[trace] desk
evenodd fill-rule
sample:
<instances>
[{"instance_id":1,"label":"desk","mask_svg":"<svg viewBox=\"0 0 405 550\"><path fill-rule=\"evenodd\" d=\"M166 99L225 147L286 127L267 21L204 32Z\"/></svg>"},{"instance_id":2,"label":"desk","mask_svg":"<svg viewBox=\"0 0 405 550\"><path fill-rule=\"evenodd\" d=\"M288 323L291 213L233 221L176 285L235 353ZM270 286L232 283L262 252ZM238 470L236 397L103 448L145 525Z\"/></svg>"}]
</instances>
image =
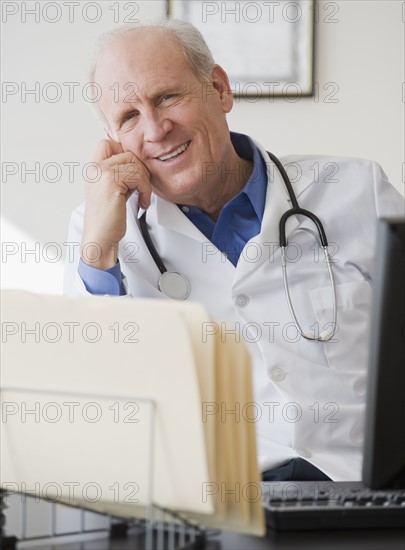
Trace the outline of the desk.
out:
<instances>
[{"instance_id":1,"label":"desk","mask_svg":"<svg viewBox=\"0 0 405 550\"><path fill-rule=\"evenodd\" d=\"M295 532L282 533L278 532L271 532L263 538L242 535L235 533L224 532L219 536L213 537L208 539L204 548L206 550L310 550L366 550L404 550L405 544L405 530L371 530ZM143 533L133 530L126 539L120 539L110 540L106 538L91 540L82 543L78 542L67 544L58 544L54 543L48 546L41 545L41 550L145 550ZM25 549L38 547L24 545Z\"/></svg>"}]
</instances>

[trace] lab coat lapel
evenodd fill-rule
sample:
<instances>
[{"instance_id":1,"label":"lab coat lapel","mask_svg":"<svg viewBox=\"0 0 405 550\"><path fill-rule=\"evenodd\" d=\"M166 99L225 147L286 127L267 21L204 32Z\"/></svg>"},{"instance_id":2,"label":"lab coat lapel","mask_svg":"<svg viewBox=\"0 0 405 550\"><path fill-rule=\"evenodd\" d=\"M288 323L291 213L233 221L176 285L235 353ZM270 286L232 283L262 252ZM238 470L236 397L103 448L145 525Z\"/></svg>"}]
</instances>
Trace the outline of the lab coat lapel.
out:
<instances>
[{"instance_id":1,"label":"lab coat lapel","mask_svg":"<svg viewBox=\"0 0 405 550\"><path fill-rule=\"evenodd\" d=\"M181 211L176 205L153 195L152 203L147 214L147 219L150 235L163 261L168 269L178 271L185 275L192 283L191 299L201 299L198 289L207 286L207 281L216 281L218 288L224 285L223 292L227 289L225 281L229 281L228 286L230 288L235 267L229 262L224 260L221 253L217 250L213 251L211 243L207 238ZM210 244L207 252L207 244Z\"/></svg>"},{"instance_id":2,"label":"lab coat lapel","mask_svg":"<svg viewBox=\"0 0 405 550\"><path fill-rule=\"evenodd\" d=\"M154 196L155 206L153 210L153 214L150 221L152 225L156 224L164 227L169 230L179 233L199 242L206 242L207 238L181 211L176 204L167 201L157 196Z\"/></svg>"},{"instance_id":3,"label":"lab coat lapel","mask_svg":"<svg viewBox=\"0 0 405 550\"><path fill-rule=\"evenodd\" d=\"M279 221L284 212L292 207L286 187L281 175L277 168L268 156L266 151L260 144L256 143L263 157L267 167L267 175L268 179L265 204L265 208L260 233L249 241L241 255L238 263L234 282L243 280L254 273L255 269L252 269L252 265L258 266L264 262L272 262L275 255L279 254ZM286 226L286 232L287 236L293 232L300 223L296 215L292 215L288 220ZM257 261L253 262L249 252L251 246L254 253L260 254Z\"/></svg>"},{"instance_id":4,"label":"lab coat lapel","mask_svg":"<svg viewBox=\"0 0 405 550\"><path fill-rule=\"evenodd\" d=\"M265 210L262 222L261 232L256 238L258 243L271 242L274 246L270 247L274 252L279 249L279 222L282 215L288 210L292 208L292 204L284 181L278 169L260 143L255 142L262 155L267 167L268 184L266 196ZM293 189L297 199L302 195L307 188L313 184L313 179L312 174L308 174L307 170L303 168L304 163L291 160L295 157L285 157L282 162L287 171L289 163L294 166L297 174L295 178L291 176ZM299 220L296 215L292 215L288 220L286 226L286 233L287 237L295 231L299 225L306 221L306 217Z\"/></svg>"}]
</instances>

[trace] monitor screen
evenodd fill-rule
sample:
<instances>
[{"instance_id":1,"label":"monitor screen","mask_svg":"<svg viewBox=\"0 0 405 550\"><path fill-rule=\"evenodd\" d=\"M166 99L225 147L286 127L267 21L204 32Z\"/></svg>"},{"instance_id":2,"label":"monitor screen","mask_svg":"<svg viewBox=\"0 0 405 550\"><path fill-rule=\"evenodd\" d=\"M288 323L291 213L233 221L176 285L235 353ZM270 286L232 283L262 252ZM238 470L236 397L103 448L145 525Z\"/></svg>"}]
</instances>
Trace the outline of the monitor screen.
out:
<instances>
[{"instance_id":1,"label":"monitor screen","mask_svg":"<svg viewBox=\"0 0 405 550\"><path fill-rule=\"evenodd\" d=\"M373 305L371 324L369 369L367 391L367 406L363 466L363 482L372 489L395 488L405 488L405 329L405 228L404 219L383 219L378 222Z\"/></svg>"}]
</instances>

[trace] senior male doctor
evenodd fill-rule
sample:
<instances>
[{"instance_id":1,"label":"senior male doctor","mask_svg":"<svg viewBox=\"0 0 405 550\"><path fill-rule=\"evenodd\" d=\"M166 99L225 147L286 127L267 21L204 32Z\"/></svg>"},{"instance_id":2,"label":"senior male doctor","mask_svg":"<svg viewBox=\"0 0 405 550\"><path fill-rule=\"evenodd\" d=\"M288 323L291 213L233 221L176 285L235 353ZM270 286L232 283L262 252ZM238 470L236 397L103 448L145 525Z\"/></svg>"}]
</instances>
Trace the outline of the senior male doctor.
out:
<instances>
[{"instance_id":1,"label":"senior male doctor","mask_svg":"<svg viewBox=\"0 0 405 550\"><path fill-rule=\"evenodd\" d=\"M354 159L310 156L281 159L294 170L294 192L301 206L320 217L328 238L336 297L336 324L330 278L315 225L307 218L296 214L287 221L287 266L290 297L300 326L315 339L303 338L293 320L284 290L279 241L279 219L292 206L283 178L264 148L248 136L230 132L225 118L234 103L225 69L216 65L200 33L188 23L171 21L151 26L127 27L106 40L97 58L92 76L103 92L98 106L109 138L99 143L93 160L99 165L99 179L87 184L85 204L76 209L71 220L69 241L81 243L81 258L67 264L65 292L70 295L95 294L124 295L168 299L159 289L160 271L141 232L140 219L146 209L146 224L150 239L167 270L181 273L188 282L188 299L202 302L214 321L203 336L209 338L221 321L229 322L235 331L227 337L245 339L252 353L255 401L261 412L256 422L259 460L265 480L309 479L360 480L361 470L367 360L367 341L372 287L376 217L403 214L403 202L377 163Z\"/></svg>"}]
</instances>

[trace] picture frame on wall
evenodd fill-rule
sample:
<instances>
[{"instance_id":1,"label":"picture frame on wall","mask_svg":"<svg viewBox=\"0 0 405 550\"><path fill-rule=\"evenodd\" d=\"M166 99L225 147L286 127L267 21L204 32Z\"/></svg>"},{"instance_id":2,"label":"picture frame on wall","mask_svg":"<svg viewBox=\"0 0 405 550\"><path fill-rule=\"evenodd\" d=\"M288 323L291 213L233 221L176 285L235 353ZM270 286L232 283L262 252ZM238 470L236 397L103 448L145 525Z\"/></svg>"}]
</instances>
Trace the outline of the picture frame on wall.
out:
<instances>
[{"instance_id":1,"label":"picture frame on wall","mask_svg":"<svg viewBox=\"0 0 405 550\"><path fill-rule=\"evenodd\" d=\"M314 91L314 26L316 3L312 0L279 0L275 2L261 2L245 0L231 1L167 0L167 17L175 19L180 19L191 23L200 30L212 53L215 61L225 69L230 79L233 95L237 98L258 99L262 97L286 97L293 101L304 96L312 96Z\"/></svg>"}]
</instances>

